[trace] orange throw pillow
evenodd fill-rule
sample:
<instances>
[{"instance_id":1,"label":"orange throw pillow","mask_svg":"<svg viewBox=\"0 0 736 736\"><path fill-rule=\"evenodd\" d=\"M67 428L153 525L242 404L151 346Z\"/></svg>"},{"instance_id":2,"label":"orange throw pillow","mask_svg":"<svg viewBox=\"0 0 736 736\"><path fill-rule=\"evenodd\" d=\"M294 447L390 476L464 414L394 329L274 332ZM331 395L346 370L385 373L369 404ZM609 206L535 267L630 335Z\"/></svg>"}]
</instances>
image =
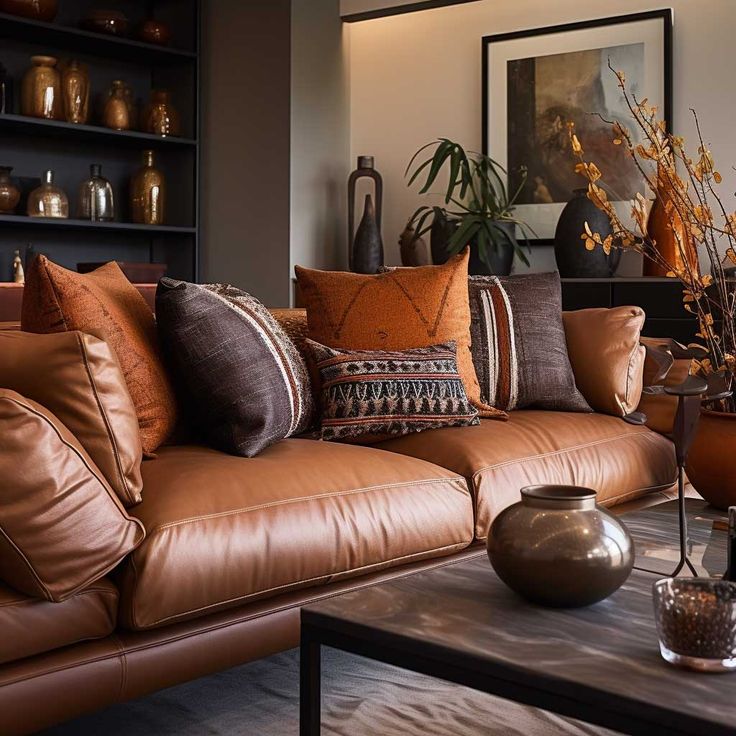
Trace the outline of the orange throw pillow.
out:
<instances>
[{"instance_id":1,"label":"orange throw pillow","mask_svg":"<svg viewBox=\"0 0 736 736\"><path fill-rule=\"evenodd\" d=\"M154 318L150 308L139 292L126 278L116 263L111 262L86 275L73 272L56 265L43 256L38 256L32 264L27 275L22 307L22 329L27 332L50 333L74 330L92 334L106 341L116 353L136 411L144 454L151 455L172 433L176 420L176 406L174 394L160 357Z\"/></svg>"},{"instance_id":2,"label":"orange throw pillow","mask_svg":"<svg viewBox=\"0 0 736 736\"><path fill-rule=\"evenodd\" d=\"M395 269L374 275L314 270L296 266L296 276L306 308L310 338L329 347L352 350L401 350L426 347L450 341L456 342L458 367L468 398L484 417L506 418L506 413L480 402L480 390L470 351L470 316L468 286L468 249L442 265Z\"/></svg>"}]
</instances>

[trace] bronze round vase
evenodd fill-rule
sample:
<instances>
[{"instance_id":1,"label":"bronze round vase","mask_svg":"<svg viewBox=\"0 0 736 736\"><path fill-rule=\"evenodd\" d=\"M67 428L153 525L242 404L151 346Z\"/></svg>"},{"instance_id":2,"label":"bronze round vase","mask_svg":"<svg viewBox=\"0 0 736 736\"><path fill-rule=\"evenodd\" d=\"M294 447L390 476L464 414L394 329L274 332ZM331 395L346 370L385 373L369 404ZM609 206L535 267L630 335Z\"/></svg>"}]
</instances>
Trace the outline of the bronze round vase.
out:
<instances>
[{"instance_id":1,"label":"bronze round vase","mask_svg":"<svg viewBox=\"0 0 736 736\"><path fill-rule=\"evenodd\" d=\"M130 189L132 218L134 223L153 225L160 225L164 223L165 201L166 186L164 176L154 165L154 153L151 149L143 153L143 165L132 177Z\"/></svg>"},{"instance_id":2,"label":"bronze round vase","mask_svg":"<svg viewBox=\"0 0 736 736\"><path fill-rule=\"evenodd\" d=\"M169 91L164 90L152 90L150 102L145 108L143 114L143 127L146 132L164 137L171 136L178 136L180 132L180 125L178 112L171 102Z\"/></svg>"},{"instance_id":3,"label":"bronze round vase","mask_svg":"<svg viewBox=\"0 0 736 736\"><path fill-rule=\"evenodd\" d=\"M31 57L32 66L25 74L22 81L21 96L21 111L23 115L34 117L59 120L63 119L63 106L61 90L61 77L56 68L57 61L55 57L38 55Z\"/></svg>"},{"instance_id":4,"label":"bronze round vase","mask_svg":"<svg viewBox=\"0 0 736 736\"><path fill-rule=\"evenodd\" d=\"M736 505L736 414L702 409L701 414L693 442L688 454L686 465L686 472L689 480L694 488L704 499L717 508L727 510L729 506Z\"/></svg>"},{"instance_id":5,"label":"bronze round vase","mask_svg":"<svg viewBox=\"0 0 736 736\"><path fill-rule=\"evenodd\" d=\"M20 200L21 193L19 188L15 185L10 176L13 167L0 166L0 214L13 214Z\"/></svg>"},{"instance_id":6,"label":"bronze round vase","mask_svg":"<svg viewBox=\"0 0 736 736\"><path fill-rule=\"evenodd\" d=\"M606 510L596 504L596 493L592 489L563 485L538 485L521 489L521 501L504 510L494 521L489 532L488 555L496 574L515 592L532 602L551 607L579 607L592 604L612 594L626 581L633 567L634 557L633 541L624 525Z\"/></svg>"}]
</instances>

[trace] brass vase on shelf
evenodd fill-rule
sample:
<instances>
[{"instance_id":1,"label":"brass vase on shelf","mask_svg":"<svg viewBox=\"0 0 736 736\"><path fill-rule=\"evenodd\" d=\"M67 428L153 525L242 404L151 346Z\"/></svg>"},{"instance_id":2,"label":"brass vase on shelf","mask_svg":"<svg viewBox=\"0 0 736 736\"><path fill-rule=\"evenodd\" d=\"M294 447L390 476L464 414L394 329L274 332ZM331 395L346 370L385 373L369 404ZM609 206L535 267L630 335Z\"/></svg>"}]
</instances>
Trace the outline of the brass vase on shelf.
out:
<instances>
[{"instance_id":1,"label":"brass vase on shelf","mask_svg":"<svg viewBox=\"0 0 736 736\"><path fill-rule=\"evenodd\" d=\"M77 218L94 221L114 221L114 197L111 183L102 176L102 167L98 164L92 164L90 168L90 177L81 184L79 188L77 210Z\"/></svg>"},{"instance_id":2,"label":"brass vase on shelf","mask_svg":"<svg viewBox=\"0 0 736 736\"><path fill-rule=\"evenodd\" d=\"M76 60L71 60L64 68L61 74L63 104L64 116L67 122L81 124L87 123L89 115L89 78L86 68Z\"/></svg>"},{"instance_id":3,"label":"brass vase on shelf","mask_svg":"<svg viewBox=\"0 0 736 736\"><path fill-rule=\"evenodd\" d=\"M104 126L116 130L128 130L132 127L133 119L131 104L131 93L129 87L121 80L114 80L106 101L104 106L102 119Z\"/></svg>"},{"instance_id":4,"label":"brass vase on shelf","mask_svg":"<svg viewBox=\"0 0 736 736\"><path fill-rule=\"evenodd\" d=\"M35 20L50 22L54 20L58 11L58 0L0 0L0 12L2 12Z\"/></svg>"},{"instance_id":5,"label":"brass vase on shelf","mask_svg":"<svg viewBox=\"0 0 736 736\"><path fill-rule=\"evenodd\" d=\"M143 127L146 132L162 136L178 136L180 133L179 114L171 102L169 92L165 90L159 90L153 89L151 93L150 103L144 109L142 120Z\"/></svg>"},{"instance_id":6,"label":"brass vase on shelf","mask_svg":"<svg viewBox=\"0 0 736 736\"><path fill-rule=\"evenodd\" d=\"M143 152L143 166L133 175L130 188L131 198L131 210L133 222L138 224L159 225L164 224L166 186L165 179L161 171L154 167L154 153L151 149Z\"/></svg>"},{"instance_id":7,"label":"brass vase on shelf","mask_svg":"<svg viewBox=\"0 0 736 736\"><path fill-rule=\"evenodd\" d=\"M652 206L647 223L647 234L655 243L656 249L667 263L677 272L699 274L699 264L697 248L691 233L685 226L673 203L671 186L664 175L660 172L657 178L657 195ZM649 258L644 258L643 275L647 277L665 277L670 269Z\"/></svg>"},{"instance_id":8,"label":"brass vase on shelf","mask_svg":"<svg viewBox=\"0 0 736 736\"><path fill-rule=\"evenodd\" d=\"M21 113L27 116L50 119L61 120L63 109L61 90L61 76L56 68L57 58L49 56L38 55L31 57L32 66L25 74L22 81L21 96Z\"/></svg>"},{"instance_id":9,"label":"brass vase on shelf","mask_svg":"<svg viewBox=\"0 0 736 736\"><path fill-rule=\"evenodd\" d=\"M54 184L54 171L46 170L43 175L41 185L29 193L28 199L27 212L30 217L57 218L69 218L69 206L67 196L63 190Z\"/></svg>"},{"instance_id":10,"label":"brass vase on shelf","mask_svg":"<svg viewBox=\"0 0 736 736\"><path fill-rule=\"evenodd\" d=\"M14 214L16 208L20 200L21 193L20 190L11 179L10 174L12 171L12 167L4 166L0 166L0 214Z\"/></svg>"}]
</instances>

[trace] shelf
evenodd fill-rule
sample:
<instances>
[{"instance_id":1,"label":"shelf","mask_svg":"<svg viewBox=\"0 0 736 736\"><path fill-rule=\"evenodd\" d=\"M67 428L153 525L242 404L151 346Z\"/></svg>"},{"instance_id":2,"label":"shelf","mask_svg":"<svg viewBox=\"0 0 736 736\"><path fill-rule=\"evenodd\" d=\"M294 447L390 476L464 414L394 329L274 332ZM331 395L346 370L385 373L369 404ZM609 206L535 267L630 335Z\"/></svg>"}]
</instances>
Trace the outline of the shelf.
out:
<instances>
[{"instance_id":1,"label":"shelf","mask_svg":"<svg viewBox=\"0 0 736 736\"><path fill-rule=\"evenodd\" d=\"M181 148L196 147L197 142L195 139L176 137L165 137L138 131L119 131L100 126L75 124L62 121L44 119L12 114L0 114L0 135L4 132L26 134L31 133L51 137L62 137L82 139L86 141L95 140L102 142L128 144L140 147L145 146L156 148Z\"/></svg>"},{"instance_id":2,"label":"shelf","mask_svg":"<svg viewBox=\"0 0 736 736\"><path fill-rule=\"evenodd\" d=\"M196 235L196 228L190 227L162 225L158 226L121 222L93 222L85 220L54 218L42 218L19 215L0 215L0 227L35 228L68 230L134 232L155 235Z\"/></svg>"},{"instance_id":3,"label":"shelf","mask_svg":"<svg viewBox=\"0 0 736 736\"><path fill-rule=\"evenodd\" d=\"M121 59L143 65L150 64L167 64L187 62L196 60L196 54L190 51L150 44L127 38L92 32L68 26L22 18L4 13L0 13L0 37L32 43L107 58Z\"/></svg>"}]
</instances>

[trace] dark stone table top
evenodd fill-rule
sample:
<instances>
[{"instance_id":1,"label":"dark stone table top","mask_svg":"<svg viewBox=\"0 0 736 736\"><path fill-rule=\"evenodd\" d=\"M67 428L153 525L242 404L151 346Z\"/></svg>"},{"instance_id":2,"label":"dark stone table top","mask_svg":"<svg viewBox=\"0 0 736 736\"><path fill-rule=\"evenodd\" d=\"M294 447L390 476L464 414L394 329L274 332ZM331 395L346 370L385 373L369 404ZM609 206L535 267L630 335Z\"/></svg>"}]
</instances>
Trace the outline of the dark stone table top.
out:
<instances>
[{"instance_id":1,"label":"dark stone table top","mask_svg":"<svg viewBox=\"0 0 736 736\"><path fill-rule=\"evenodd\" d=\"M303 612L303 622L315 631L331 631L364 645L352 650L401 665L402 656L438 663L434 673L443 677L441 662L507 684L494 692L503 696L507 685L509 697L545 708L544 696L552 697L550 711L556 702L578 705L577 717L616 728L616 715L653 725L651 731L631 729L628 733L677 734L736 734L736 675L703 675L671 667L660 657L652 604L652 585L661 575L635 569L626 584L607 600L586 608L570 610L547 609L527 603L512 592L496 576L484 554L472 559L355 591L309 606ZM638 563L654 567L663 561L653 553L677 542L676 510L644 511L625 516L640 544ZM711 522L703 522L696 534L696 549L706 551ZM697 501L689 504L691 515L710 514ZM512 696L516 686L532 695ZM602 711L611 712L611 718L597 717ZM674 565L673 559L664 559L667 569ZM430 665L423 668L433 675Z\"/></svg>"}]
</instances>

